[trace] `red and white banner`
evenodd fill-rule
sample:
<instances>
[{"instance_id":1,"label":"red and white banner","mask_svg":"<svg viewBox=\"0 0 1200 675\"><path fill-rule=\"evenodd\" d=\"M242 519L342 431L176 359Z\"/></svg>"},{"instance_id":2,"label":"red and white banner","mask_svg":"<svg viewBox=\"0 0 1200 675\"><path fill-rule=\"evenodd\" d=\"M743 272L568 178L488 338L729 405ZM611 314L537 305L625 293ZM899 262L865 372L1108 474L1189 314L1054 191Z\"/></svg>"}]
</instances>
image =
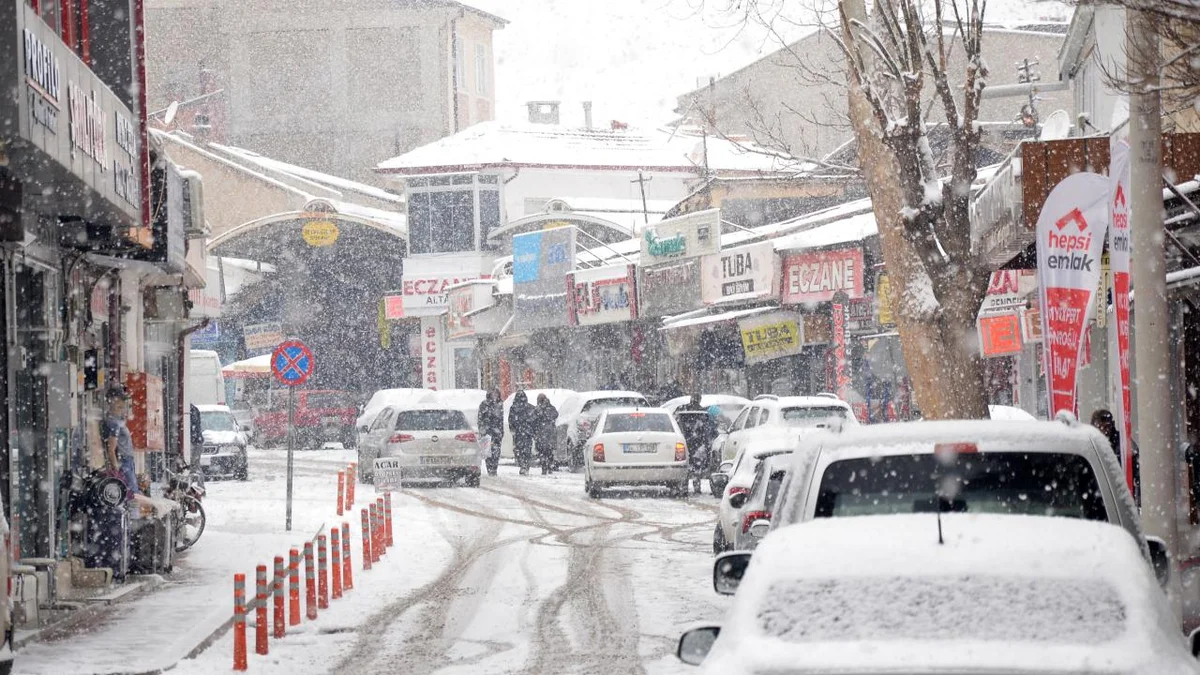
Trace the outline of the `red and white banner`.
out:
<instances>
[{"instance_id":1,"label":"red and white banner","mask_svg":"<svg viewBox=\"0 0 1200 675\"><path fill-rule=\"evenodd\" d=\"M839 292L843 292L851 299L862 298L864 294L863 281L863 253L860 248L786 254L783 263L783 304L793 304L830 301Z\"/></svg>"},{"instance_id":2,"label":"red and white banner","mask_svg":"<svg viewBox=\"0 0 1200 675\"><path fill-rule=\"evenodd\" d=\"M1050 406L1052 416L1064 410L1077 415L1076 379L1081 353L1082 338L1090 315L1101 272L1100 258L1109 219L1108 178L1094 173L1080 172L1064 178L1051 192L1042 208L1037 224L1037 258Z\"/></svg>"},{"instance_id":3,"label":"red and white banner","mask_svg":"<svg viewBox=\"0 0 1200 675\"><path fill-rule=\"evenodd\" d=\"M1110 202L1111 214L1109 237L1109 254L1112 277L1112 292L1115 320L1110 325L1110 331L1115 329L1118 358L1114 361L1110 359L1116 370L1116 379L1119 383L1121 404L1119 408L1116 421L1121 431L1121 448L1117 449L1121 456L1129 489L1133 489L1132 439L1129 342L1130 330L1129 320L1130 300L1130 253L1131 245L1129 219L1128 190L1130 175L1129 147L1127 141L1118 141L1111 146L1110 180L1112 187Z\"/></svg>"},{"instance_id":4,"label":"red and white banner","mask_svg":"<svg viewBox=\"0 0 1200 675\"><path fill-rule=\"evenodd\" d=\"M834 363L834 384L837 395L843 400L848 400L850 386L850 378L847 348L847 319L848 307L846 303L835 301L831 306L831 321Z\"/></svg>"}]
</instances>

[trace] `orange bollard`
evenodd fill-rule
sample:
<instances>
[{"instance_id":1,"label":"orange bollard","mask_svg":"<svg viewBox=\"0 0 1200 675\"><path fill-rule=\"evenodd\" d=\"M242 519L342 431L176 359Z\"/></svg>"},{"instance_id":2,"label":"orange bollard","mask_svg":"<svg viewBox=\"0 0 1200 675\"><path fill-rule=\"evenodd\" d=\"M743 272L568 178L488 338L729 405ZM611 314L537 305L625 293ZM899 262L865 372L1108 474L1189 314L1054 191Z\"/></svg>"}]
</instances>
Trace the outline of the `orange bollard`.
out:
<instances>
[{"instance_id":1,"label":"orange bollard","mask_svg":"<svg viewBox=\"0 0 1200 675\"><path fill-rule=\"evenodd\" d=\"M331 529L331 573L332 589L331 593L333 599L338 599L342 597L342 577L341 566L342 555L340 529L336 526Z\"/></svg>"},{"instance_id":2,"label":"orange bollard","mask_svg":"<svg viewBox=\"0 0 1200 675\"><path fill-rule=\"evenodd\" d=\"M381 553L381 548L379 544L379 534L377 508L375 504L373 503L368 505L370 531L371 553L372 562L376 563L380 561Z\"/></svg>"},{"instance_id":3,"label":"orange bollard","mask_svg":"<svg viewBox=\"0 0 1200 675\"><path fill-rule=\"evenodd\" d=\"M263 655L268 655L268 622L267 599L267 565L257 565L256 570L256 654Z\"/></svg>"},{"instance_id":4,"label":"orange bollard","mask_svg":"<svg viewBox=\"0 0 1200 675\"><path fill-rule=\"evenodd\" d=\"M318 616L316 582L315 573L313 543L311 541L304 543L305 585L305 596L306 616L308 620L315 620Z\"/></svg>"},{"instance_id":5,"label":"orange bollard","mask_svg":"<svg viewBox=\"0 0 1200 675\"><path fill-rule=\"evenodd\" d=\"M376 528L378 544L382 554L386 554L388 546L384 520L384 501L382 497L376 497Z\"/></svg>"},{"instance_id":6,"label":"orange bollard","mask_svg":"<svg viewBox=\"0 0 1200 675\"><path fill-rule=\"evenodd\" d=\"M368 509L364 508L361 511L361 527L363 554L363 570L369 570L373 561L372 551L370 538L371 534Z\"/></svg>"},{"instance_id":7,"label":"orange bollard","mask_svg":"<svg viewBox=\"0 0 1200 675\"><path fill-rule=\"evenodd\" d=\"M299 569L299 551L295 548L291 548L289 552L289 562L288 566L289 584L289 601L288 622L290 626L299 625L301 621L300 610Z\"/></svg>"},{"instance_id":8,"label":"orange bollard","mask_svg":"<svg viewBox=\"0 0 1200 675\"><path fill-rule=\"evenodd\" d=\"M337 515L342 517L345 498L345 471L338 471L337 502Z\"/></svg>"},{"instance_id":9,"label":"orange bollard","mask_svg":"<svg viewBox=\"0 0 1200 675\"><path fill-rule=\"evenodd\" d=\"M328 563L327 540L325 534L318 535L317 556L317 605L319 609L327 609L329 606L329 598L327 578L328 578Z\"/></svg>"},{"instance_id":10,"label":"orange bollard","mask_svg":"<svg viewBox=\"0 0 1200 675\"><path fill-rule=\"evenodd\" d=\"M391 493L387 491L384 495L385 513L385 522L386 544L389 547L393 546L394 542L393 538L392 521L392 512Z\"/></svg>"},{"instance_id":11,"label":"orange bollard","mask_svg":"<svg viewBox=\"0 0 1200 675\"><path fill-rule=\"evenodd\" d=\"M246 671L248 666L247 659L245 589L245 574L238 573L234 575L234 601L233 670L238 671Z\"/></svg>"},{"instance_id":12,"label":"orange bollard","mask_svg":"<svg viewBox=\"0 0 1200 675\"><path fill-rule=\"evenodd\" d=\"M274 556L274 577L272 582L274 599L274 637L277 639L285 637L286 631L284 591L284 581L285 577L284 558L280 556Z\"/></svg>"},{"instance_id":13,"label":"orange bollard","mask_svg":"<svg viewBox=\"0 0 1200 675\"><path fill-rule=\"evenodd\" d=\"M345 508L348 510L353 508L355 500L355 488L357 480L357 464L352 462L349 466L346 479L347 483L346 496L346 504Z\"/></svg>"},{"instance_id":14,"label":"orange bollard","mask_svg":"<svg viewBox=\"0 0 1200 675\"><path fill-rule=\"evenodd\" d=\"M343 558L342 562L343 578L343 591L353 590L352 564L350 532L348 523L343 522L342 527L342 536Z\"/></svg>"}]
</instances>

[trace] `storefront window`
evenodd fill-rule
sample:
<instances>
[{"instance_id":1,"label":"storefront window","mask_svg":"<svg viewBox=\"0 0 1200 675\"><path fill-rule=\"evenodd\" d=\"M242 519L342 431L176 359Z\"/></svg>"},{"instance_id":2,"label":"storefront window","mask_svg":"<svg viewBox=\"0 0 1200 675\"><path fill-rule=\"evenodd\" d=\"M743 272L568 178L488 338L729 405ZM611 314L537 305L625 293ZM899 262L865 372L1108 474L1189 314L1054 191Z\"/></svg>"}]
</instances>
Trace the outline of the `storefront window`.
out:
<instances>
[{"instance_id":1,"label":"storefront window","mask_svg":"<svg viewBox=\"0 0 1200 675\"><path fill-rule=\"evenodd\" d=\"M501 224L501 205L498 179L494 176L483 176L476 174L455 174L424 178L415 178L409 181L407 190L410 252L416 254L477 251L476 236L478 232L483 249L488 250L487 235Z\"/></svg>"}]
</instances>

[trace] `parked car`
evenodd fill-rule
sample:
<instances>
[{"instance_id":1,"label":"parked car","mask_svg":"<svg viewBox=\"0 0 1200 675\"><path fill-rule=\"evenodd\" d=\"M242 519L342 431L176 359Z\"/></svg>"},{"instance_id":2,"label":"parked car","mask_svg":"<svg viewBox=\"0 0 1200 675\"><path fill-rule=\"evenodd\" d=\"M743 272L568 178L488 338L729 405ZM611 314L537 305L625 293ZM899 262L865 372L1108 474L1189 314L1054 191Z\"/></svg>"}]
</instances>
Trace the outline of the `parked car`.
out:
<instances>
[{"instance_id":1,"label":"parked car","mask_svg":"<svg viewBox=\"0 0 1200 675\"><path fill-rule=\"evenodd\" d=\"M568 398L559 409L559 414L556 424L556 463L568 465L573 471L584 464L585 446L596 427L597 422L603 411L610 408L627 407L652 407L642 394L631 391L585 391Z\"/></svg>"},{"instance_id":2,"label":"parked car","mask_svg":"<svg viewBox=\"0 0 1200 675\"><path fill-rule=\"evenodd\" d=\"M389 434L381 446L379 457L375 460L371 478L375 484L381 486L399 484L406 480L426 478L453 479L463 478L469 487L479 487L482 457L478 435L462 411L429 404L414 407L388 408L377 421L377 425L386 419L389 423L381 430Z\"/></svg>"},{"instance_id":3,"label":"parked car","mask_svg":"<svg viewBox=\"0 0 1200 675\"><path fill-rule=\"evenodd\" d=\"M857 426L858 422L850 405L830 393L813 396L796 396L780 397L772 395L763 395L755 398L737 417L726 433L719 436L713 443L714 451L718 451L723 459L734 459L744 444L754 438L775 437L797 438L819 429L830 428L840 429Z\"/></svg>"},{"instance_id":4,"label":"parked car","mask_svg":"<svg viewBox=\"0 0 1200 675\"><path fill-rule=\"evenodd\" d=\"M361 443L378 414L387 406L404 403L417 403L423 400L429 394L430 390L419 388L395 388L375 391L363 407L355 422L356 430L356 444Z\"/></svg>"},{"instance_id":5,"label":"parked car","mask_svg":"<svg viewBox=\"0 0 1200 675\"><path fill-rule=\"evenodd\" d=\"M249 479L248 467L246 426L239 424L231 409L224 405L196 405L200 415L200 423L204 440L200 457L200 467L205 478L233 478L244 481Z\"/></svg>"},{"instance_id":6,"label":"parked car","mask_svg":"<svg viewBox=\"0 0 1200 675\"><path fill-rule=\"evenodd\" d=\"M355 417L358 413L351 395L346 392L330 390L303 390L295 393L294 425L298 437L296 449L315 449L327 442L341 442L346 449L352 447L356 441ZM269 446L286 443L289 418L287 395L277 395L272 397L270 410L261 411L255 419L258 441Z\"/></svg>"},{"instance_id":7,"label":"parked car","mask_svg":"<svg viewBox=\"0 0 1200 675\"><path fill-rule=\"evenodd\" d=\"M473 429L478 430L478 413L479 407L486 397L486 391L482 389L447 389L443 390L428 390L421 403L435 404L462 411L466 416Z\"/></svg>"},{"instance_id":8,"label":"parked car","mask_svg":"<svg viewBox=\"0 0 1200 675\"><path fill-rule=\"evenodd\" d=\"M743 575L723 626L702 626L685 632L676 654L686 663L704 665L699 672L713 674L814 675L819 674L894 675L1072 674L1179 675L1199 672L1155 579L1143 561L1136 541L1120 528L1106 522L982 513L927 513L822 520L780 527L762 542L747 567L737 564L738 552L714 564L714 586L730 593L729 575Z\"/></svg>"},{"instance_id":9,"label":"parked car","mask_svg":"<svg viewBox=\"0 0 1200 675\"><path fill-rule=\"evenodd\" d=\"M742 449L729 467L720 505L718 509L718 518L714 532L713 547L715 555L732 549L737 540L738 533L743 525L742 517L750 497L750 490L754 482L760 463L772 456L790 454L794 451L795 441L767 438L769 439L756 439L743 445Z\"/></svg>"},{"instance_id":10,"label":"parked car","mask_svg":"<svg viewBox=\"0 0 1200 675\"><path fill-rule=\"evenodd\" d=\"M595 431L587 442L589 447L585 467L585 489L588 495L594 498L600 497L604 488L616 485L665 485L673 496L686 496L688 475L688 455L684 437L671 414L660 408L606 408L599 415Z\"/></svg>"},{"instance_id":11,"label":"parked car","mask_svg":"<svg viewBox=\"0 0 1200 675\"><path fill-rule=\"evenodd\" d=\"M530 389L524 390L530 404L535 406L539 395L544 394L548 397L550 401L561 413L566 402L578 393L574 390L564 389ZM501 457L511 459L515 458L512 433L507 429L507 422L512 403L516 392L512 392L504 401L505 434L501 446ZM556 450L562 447L563 442L560 438Z\"/></svg>"},{"instance_id":12,"label":"parked car","mask_svg":"<svg viewBox=\"0 0 1200 675\"><path fill-rule=\"evenodd\" d=\"M254 433L254 420L257 414L251 404L246 401L235 401L229 406L239 426L243 431L248 442L252 444L255 440Z\"/></svg>"},{"instance_id":13,"label":"parked car","mask_svg":"<svg viewBox=\"0 0 1200 675\"><path fill-rule=\"evenodd\" d=\"M764 535L763 526L769 525L782 484L785 479L792 460L791 452L768 456L757 464L752 482L744 505L740 511L741 524L736 528L733 542L732 550L754 550ZM758 523L758 528L751 529Z\"/></svg>"},{"instance_id":14,"label":"parked car","mask_svg":"<svg viewBox=\"0 0 1200 675\"><path fill-rule=\"evenodd\" d=\"M715 404L721 411L717 421L719 426L729 427L745 407L750 404L750 400L740 396L720 394L702 394L701 399L701 406L707 409ZM662 404L663 408L674 414L679 407L689 403L691 396L682 396L671 399Z\"/></svg>"}]
</instances>

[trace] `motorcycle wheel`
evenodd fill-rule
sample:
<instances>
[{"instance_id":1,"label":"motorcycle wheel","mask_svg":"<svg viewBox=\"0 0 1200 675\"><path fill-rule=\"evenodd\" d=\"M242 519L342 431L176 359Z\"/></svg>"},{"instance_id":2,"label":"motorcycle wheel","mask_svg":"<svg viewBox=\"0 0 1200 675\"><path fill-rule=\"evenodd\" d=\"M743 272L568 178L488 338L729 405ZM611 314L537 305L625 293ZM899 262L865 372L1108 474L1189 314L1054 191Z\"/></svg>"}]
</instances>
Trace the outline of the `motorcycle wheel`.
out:
<instances>
[{"instance_id":1,"label":"motorcycle wheel","mask_svg":"<svg viewBox=\"0 0 1200 675\"><path fill-rule=\"evenodd\" d=\"M177 533L175 545L177 552L185 551L195 544L203 533L206 522L206 517L202 504L197 500L189 496L184 496L179 500L184 512L182 522Z\"/></svg>"}]
</instances>

